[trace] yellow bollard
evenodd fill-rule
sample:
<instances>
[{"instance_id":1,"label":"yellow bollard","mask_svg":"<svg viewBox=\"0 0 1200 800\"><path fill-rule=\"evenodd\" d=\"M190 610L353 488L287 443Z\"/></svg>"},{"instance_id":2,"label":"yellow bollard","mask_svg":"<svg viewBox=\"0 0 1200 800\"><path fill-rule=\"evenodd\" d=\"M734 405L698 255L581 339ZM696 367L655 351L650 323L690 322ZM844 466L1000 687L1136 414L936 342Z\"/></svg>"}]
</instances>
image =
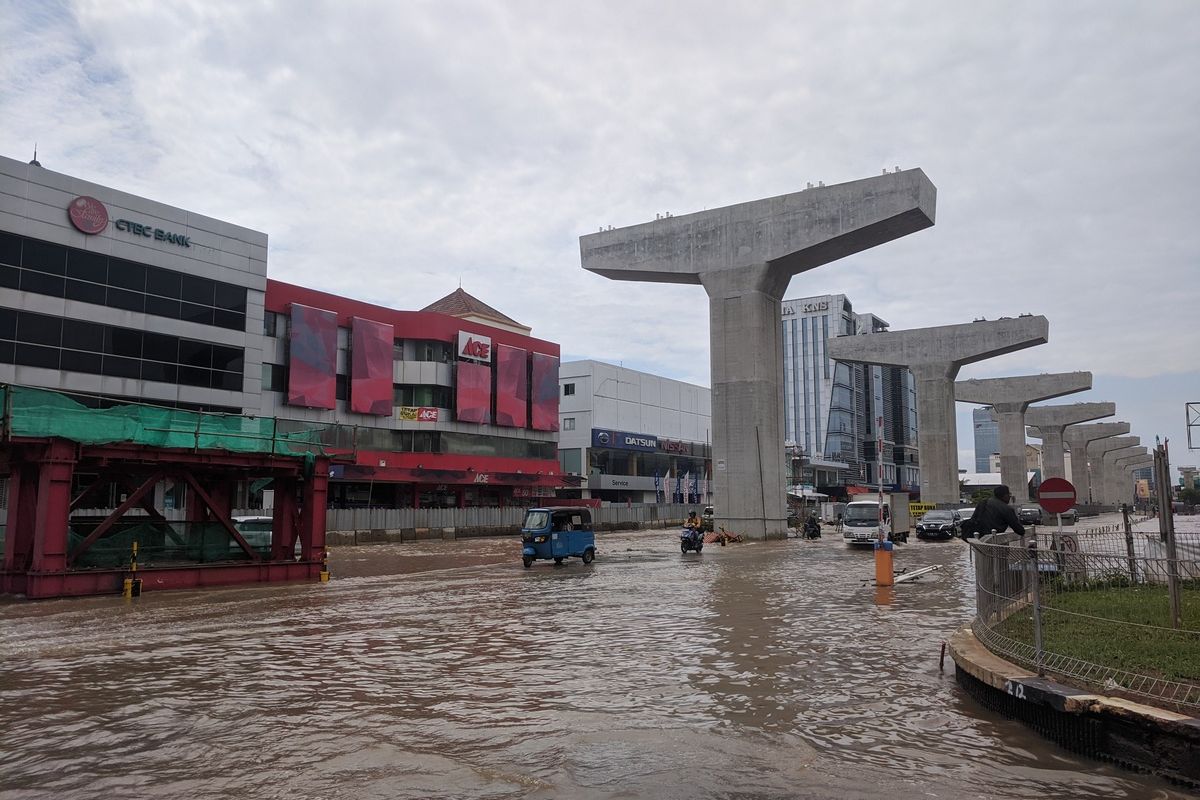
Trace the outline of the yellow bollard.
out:
<instances>
[{"instance_id":1,"label":"yellow bollard","mask_svg":"<svg viewBox=\"0 0 1200 800\"><path fill-rule=\"evenodd\" d=\"M893 543L886 541L877 541L874 546L875 564L875 580L876 586L894 586L893 556Z\"/></svg>"},{"instance_id":2,"label":"yellow bollard","mask_svg":"<svg viewBox=\"0 0 1200 800\"><path fill-rule=\"evenodd\" d=\"M330 578L330 574L328 568L328 551L324 550L322 556L322 568L319 574L319 582L328 582Z\"/></svg>"},{"instance_id":3,"label":"yellow bollard","mask_svg":"<svg viewBox=\"0 0 1200 800\"><path fill-rule=\"evenodd\" d=\"M122 593L123 597L127 599L140 596L142 587L142 580L136 577L137 567L137 562L138 542L133 541L129 569L131 576L124 579Z\"/></svg>"}]
</instances>

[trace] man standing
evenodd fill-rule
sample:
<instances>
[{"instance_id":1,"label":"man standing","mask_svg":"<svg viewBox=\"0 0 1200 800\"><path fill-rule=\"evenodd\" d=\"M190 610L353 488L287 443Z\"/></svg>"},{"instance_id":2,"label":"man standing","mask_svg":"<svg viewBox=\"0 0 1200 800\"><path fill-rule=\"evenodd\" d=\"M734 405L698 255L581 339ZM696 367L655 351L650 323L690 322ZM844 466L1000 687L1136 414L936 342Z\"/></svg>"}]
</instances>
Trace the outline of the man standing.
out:
<instances>
[{"instance_id":1,"label":"man standing","mask_svg":"<svg viewBox=\"0 0 1200 800\"><path fill-rule=\"evenodd\" d=\"M995 532L1001 532L1008 528L1021 537L1025 535L1025 529L1019 520L1015 511L1010 504L1012 497L1009 488L1002 484L993 489L993 495L977 505L974 512L967 525L973 535L980 536Z\"/></svg>"}]
</instances>

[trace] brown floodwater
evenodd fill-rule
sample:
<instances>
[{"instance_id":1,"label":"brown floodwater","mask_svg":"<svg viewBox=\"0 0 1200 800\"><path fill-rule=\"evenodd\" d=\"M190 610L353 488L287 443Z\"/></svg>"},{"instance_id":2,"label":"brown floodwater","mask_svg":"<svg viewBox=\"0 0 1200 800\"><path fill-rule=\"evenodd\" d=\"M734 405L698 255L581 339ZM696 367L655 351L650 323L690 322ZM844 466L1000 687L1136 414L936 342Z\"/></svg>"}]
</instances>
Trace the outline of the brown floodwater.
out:
<instances>
[{"instance_id":1,"label":"brown floodwater","mask_svg":"<svg viewBox=\"0 0 1200 800\"><path fill-rule=\"evenodd\" d=\"M331 583L146 594L132 602L112 597L0 604L0 800L55 798L610 798L1180 798L1190 796L1160 780L1076 756L978 705L954 683L952 661L939 671L939 645L970 616L974 603L965 547L959 541L898 546L897 567L945 566L918 581L882 591L872 587L872 555L830 538L705 547L703 554L681 555L672 530L597 535L600 554L594 564L541 562L523 570L515 538L366 546L334 550Z\"/></svg>"}]
</instances>

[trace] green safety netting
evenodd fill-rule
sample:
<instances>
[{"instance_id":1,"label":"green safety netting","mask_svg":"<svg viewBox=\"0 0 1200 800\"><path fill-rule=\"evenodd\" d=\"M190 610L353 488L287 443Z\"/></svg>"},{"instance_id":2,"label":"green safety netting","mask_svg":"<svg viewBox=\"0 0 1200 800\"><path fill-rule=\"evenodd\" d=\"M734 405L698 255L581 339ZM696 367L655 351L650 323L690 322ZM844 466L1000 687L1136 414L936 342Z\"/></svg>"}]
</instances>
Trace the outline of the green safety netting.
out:
<instances>
[{"instance_id":1,"label":"green safety netting","mask_svg":"<svg viewBox=\"0 0 1200 800\"><path fill-rule=\"evenodd\" d=\"M156 447L298 456L350 451L354 445L352 427L226 414L209 414L137 404L122 405L104 409L88 408L59 393L26 387L0 386L0 406L3 410L4 430L7 436L56 437L86 444L103 444L126 442Z\"/></svg>"}]
</instances>

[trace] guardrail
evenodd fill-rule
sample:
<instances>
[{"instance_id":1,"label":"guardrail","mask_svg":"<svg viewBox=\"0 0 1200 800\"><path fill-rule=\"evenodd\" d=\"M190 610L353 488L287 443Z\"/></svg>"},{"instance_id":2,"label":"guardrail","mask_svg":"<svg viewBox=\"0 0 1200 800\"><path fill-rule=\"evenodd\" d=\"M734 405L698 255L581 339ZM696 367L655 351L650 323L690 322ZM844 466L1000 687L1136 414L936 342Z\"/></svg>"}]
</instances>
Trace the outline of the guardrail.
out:
<instances>
[{"instance_id":1,"label":"guardrail","mask_svg":"<svg viewBox=\"0 0 1200 800\"><path fill-rule=\"evenodd\" d=\"M1128 548L1123 534L1074 534L1077 548L1052 547L1052 534L1023 538L1010 534L993 535L971 542L976 582L977 610L972 627L977 638L994 653L1014 663L1061 678L1098 693L1129 696L1194 714L1200 711L1200 563L1193 557L1168 559L1148 536Z\"/></svg>"}]
</instances>

